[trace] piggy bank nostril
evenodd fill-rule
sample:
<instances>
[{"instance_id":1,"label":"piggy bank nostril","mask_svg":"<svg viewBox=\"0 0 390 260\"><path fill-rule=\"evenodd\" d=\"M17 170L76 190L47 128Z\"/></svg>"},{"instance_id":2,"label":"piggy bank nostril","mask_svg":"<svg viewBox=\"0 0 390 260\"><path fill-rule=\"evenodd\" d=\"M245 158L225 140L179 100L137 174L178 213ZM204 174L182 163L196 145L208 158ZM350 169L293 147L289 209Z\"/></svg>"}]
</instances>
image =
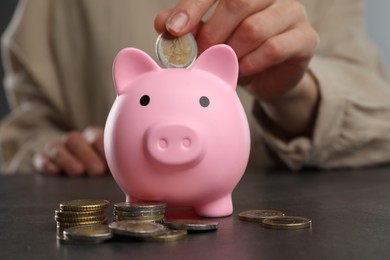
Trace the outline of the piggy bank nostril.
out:
<instances>
[{"instance_id":1,"label":"piggy bank nostril","mask_svg":"<svg viewBox=\"0 0 390 260\"><path fill-rule=\"evenodd\" d=\"M159 141L158 145L160 149L165 150L168 146L168 142L165 138L161 138Z\"/></svg>"},{"instance_id":2,"label":"piggy bank nostril","mask_svg":"<svg viewBox=\"0 0 390 260\"><path fill-rule=\"evenodd\" d=\"M183 138L182 143L182 147L186 149L189 148L190 148L191 144L191 139L189 138Z\"/></svg>"}]
</instances>

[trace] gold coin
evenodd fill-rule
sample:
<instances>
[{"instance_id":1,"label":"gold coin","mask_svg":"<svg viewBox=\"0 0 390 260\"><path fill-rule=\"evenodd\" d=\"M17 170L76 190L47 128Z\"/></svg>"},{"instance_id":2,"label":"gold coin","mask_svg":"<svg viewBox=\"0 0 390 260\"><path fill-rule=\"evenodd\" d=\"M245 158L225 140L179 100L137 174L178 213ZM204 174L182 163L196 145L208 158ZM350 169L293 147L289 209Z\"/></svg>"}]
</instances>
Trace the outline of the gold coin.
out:
<instances>
[{"instance_id":1,"label":"gold coin","mask_svg":"<svg viewBox=\"0 0 390 260\"><path fill-rule=\"evenodd\" d=\"M185 230L178 230L166 229L165 233L164 233L160 235L148 237L144 238L144 241L151 242L172 242L184 239L187 235L187 231Z\"/></svg>"},{"instance_id":2,"label":"gold coin","mask_svg":"<svg viewBox=\"0 0 390 260\"><path fill-rule=\"evenodd\" d=\"M307 228L311 227L311 220L307 218L295 216L284 216L280 217L277 217L265 219L262 222L262 226L273 229L300 229Z\"/></svg>"},{"instance_id":3,"label":"gold coin","mask_svg":"<svg viewBox=\"0 0 390 260\"><path fill-rule=\"evenodd\" d=\"M162 65L167 68L186 68L192 65L196 58L197 54L197 45L195 40L192 34L188 34L181 37L175 37L171 35L166 31L159 35L157 39L155 48L156 54Z\"/></svg>"},{"instance_id":4,"label":"gold coin","mask_svg":"<svg viewBox=\"0 0 390 260\"><path fill-rule=\"evenodd\" d=\"M116 215L116 219L119 220L134 220L151 221L158 221L164 219L165 215L146 216L140 216L134 217L130 216Z\"/></svg>"},{"instance_id":5,"label":"gold coin","mask_svg":"<svg viewBox=\"0 0 390 260\"><path fill-rule=\"evenodd\" d=\"M119 209L114 209L114 214L117 212L123 214L129 214L129 215L133 214L140 215L144 214L146 215L157 214L161 214L165 213L165 209L145 209L137 208L135 209L125 209L127 210Z\"/></svg>"},{"instance_id":6,"label":"gold coin","mask_svg":"<svg viewBox=\"0 0 390 260\"><path fill-rule=\"evenodd\" d=\"M156 220L136 220L125 218L116 218L115 221L133 221L141 223L157 223L162 224L166 223L163 221L166 219Z\"/></svg>"},{"instance_id":7,"label":"gold coin","mask_svg":"<svg viewBox=\"0 0 390 260\"><path fill-rule=\"evenodd\" d=\"M106 217L105 215L101 215L99 216L93 216L81 217L67 218L59 217L55 217L55 219L57 222L70 223L75 223L97 221L102 221L106 219Z\"/></svg>"},{"instance_id":8,"label":"gold coin","mask_svg":"<svg viewBox=\"0 0 390 260\"><path fill-rule=\"evenodd\" d=\"M105 214L106 213L102 210L92 211L64 211L57 209L59 210L55 210L55 215L56 217L65 218L74 218L83 217L96 216L100 216Z\"/></svg>"},{"instance_id":9,"label":"gold coin","mask_svg":"<svg viewBox=\"0 0 390 260\"><path fill-rule=\"evenodd\" d=\"M162 222L164 219L158 220L142 219L138 219L138 220L126 217L115 216L115 221L128 221L126 220L138 222L153 223L155 222L158 223Z\"/></svg>"},{"instance_id":10,"label":"gold coin","mask_svg":"<svg viewBox=\"0 0 390 260\"><path fill-rule=\"evenodd\" d=\"M163 215L165 214L165 210L147 211L122 211L114 210L113 214L116 215L127 216L131 217L144 216L148 216Z\"/></svg>"},{"instance_id":11,"label":"gold coin","mask_svg":"<svg viewBox=\"0 0 390 260\"><path fill-rule=\"evenodd\" d=\"M133 212L119 211L115 211L113 212L114 216L134 217L147 217L160 216L165 214L165 211L146 212Z\"/></svg>"},{"instance_id":12,"label":"gold coin","mask_svg":"<svg viewBox=\"0 0 390 260\"><path fill-rule=\"evenodd\" d=\"M249 211L244 211L239 213L238 216L239 219L243 221L262 222L264 219L278 217L283 216L286 214L284 212L276 210L247 210Z\"/></svg>"},{"instance_id":13,"label":"gold coin","mask_svg":"<svg viewBox=\"0 0 390 260\"><path fill-rule=\"evenodd\" d=\"M73 200L64 202L60 204L60 209L63 211L92 211L103 210L108 207L109 203L109 201L105 200L85 199L81 199L79 200Z\"/></svg>"},{"instance_id":14,"label":"gold coin","mask_svg":"<svg viewBox=\"0 0 390 260\"><path fill-rule=\"evenodd\" d=\"M94 221L76 222L57 222L57 228L62 228L62 229L71 227L79 225L83 225L98 224L107 224L107 218L102 219L104 220Z\"/></svg>"},{"instance_id":15,"label":"gold coin","mask_svg":"<svg viewBox=\"0 0 390 260\"><path fill-rule=\"evenodd\" d=\"M114 204L114 211L129 212L138 211L136 212L143 211L148 211L146 212L155 211L160 211L165 210L166 207L166 203L160 202L120 202Z\"/></svg>"}]
</instances>

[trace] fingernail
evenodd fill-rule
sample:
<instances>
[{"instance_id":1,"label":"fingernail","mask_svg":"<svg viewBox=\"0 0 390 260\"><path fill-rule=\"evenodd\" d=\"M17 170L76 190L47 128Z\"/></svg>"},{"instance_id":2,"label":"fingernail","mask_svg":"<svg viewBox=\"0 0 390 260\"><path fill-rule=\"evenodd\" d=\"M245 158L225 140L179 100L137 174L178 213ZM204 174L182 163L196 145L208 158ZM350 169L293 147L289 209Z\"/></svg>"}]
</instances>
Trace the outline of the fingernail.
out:
<instances>
[{"instance_id":1,"label":"fingernail","mask_svg":"<svg viewBox=\"0 0 390 260\"><path fill-rule=\"evenodd\" d=\"M187 24L189 20L188 14L182 11L181 11L171 16L167 23L167 26L166 26L168 30L171 30L175 32L180 32Z\"/></svg>"}]
</instances>

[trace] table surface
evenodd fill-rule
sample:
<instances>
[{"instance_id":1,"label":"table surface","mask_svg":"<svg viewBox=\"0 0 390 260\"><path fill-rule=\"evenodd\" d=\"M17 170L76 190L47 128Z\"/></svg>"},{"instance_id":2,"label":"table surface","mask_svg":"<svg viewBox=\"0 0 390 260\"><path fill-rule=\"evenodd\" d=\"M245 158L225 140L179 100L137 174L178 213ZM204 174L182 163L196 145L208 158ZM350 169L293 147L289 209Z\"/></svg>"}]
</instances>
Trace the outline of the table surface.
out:
<instances>
[{"instance_id":1,"label":"table surface","mask_svg":"<svg viewBox=\"0 0 390 260\"><path fill-rule=\"evenodd\" d=\"M390 259L390 167L373 169L323 172L315 171L306 171L302 173L294 173L284 170L248 169L233 194L234 212L232 216L214 219L220 223L218 231L190 234L185 240L167 243L112 241L94 245L72 245L59 243L56 238L56 229L54 219L54 211L60 203L67 200L84 198L107 199L112 203L124 201L124 195L110 176L98 178L45 177L37 175L0 176L0 259L97 259L278 259ZM239 212L251 209L275 209L285 211L287 215L303 216L312 219L312 227L307 229L293 230L280 230L266 229L258 223L240 221L237 216Z\"/></svg>"}]
</instances>

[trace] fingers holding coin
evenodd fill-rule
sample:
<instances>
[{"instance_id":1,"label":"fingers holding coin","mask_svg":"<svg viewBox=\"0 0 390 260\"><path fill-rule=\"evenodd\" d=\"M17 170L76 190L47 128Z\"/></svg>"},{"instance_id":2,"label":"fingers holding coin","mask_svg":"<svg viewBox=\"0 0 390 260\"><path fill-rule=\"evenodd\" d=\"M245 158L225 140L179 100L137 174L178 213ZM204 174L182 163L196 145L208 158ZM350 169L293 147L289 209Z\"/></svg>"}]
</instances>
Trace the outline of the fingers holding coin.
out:
<instances>
[{"instance_id":1,"label":"fingers holding coin","mask_svg":"<svg viewBox=\"0 0 390 260\"><path fill-rule=\"evenodd\" d=\"M274 81L274 85L268 88L272 89L276 87L277 91L273 97L263 97L261 92L257 95L260 100L278 97L297 85L302 77L319 41L318 35L309 23L305 9L299 0L248 0L194 1L182 0L173 9L160 12L155 18L155 29L160 32L165 29L174 36L182 36L192 31L197 41L199 53L216 44L224 43L230 45L235 51L240 61L240 76L252 76L246 81L251 84L255 75L262 79L257 81L253 84L260 87ZM282 67L264 75L261 74L278 65ZM203 24L201 19L208 12L212 13Z\"/></svg>"},{"instance_id":2,"label":"fingers holding coin","mask_svg":"<svg viewBox=\"0 0 390 260\"><path fill-rule=\"evenodd\" d=\"M195 1L181 0L172 10L163 10L156 16L155 23L155 28L158 32L162 32L165 28L171 34L178 37L191 32L195 35L198 42L200 53L213 45L226 42L239 25L251 15L260 11L268 6L277 0L227 0L217 1L213 0ZM208 19L203 24L202 19L207 13Z\"/></svg>"}]
</instances>

